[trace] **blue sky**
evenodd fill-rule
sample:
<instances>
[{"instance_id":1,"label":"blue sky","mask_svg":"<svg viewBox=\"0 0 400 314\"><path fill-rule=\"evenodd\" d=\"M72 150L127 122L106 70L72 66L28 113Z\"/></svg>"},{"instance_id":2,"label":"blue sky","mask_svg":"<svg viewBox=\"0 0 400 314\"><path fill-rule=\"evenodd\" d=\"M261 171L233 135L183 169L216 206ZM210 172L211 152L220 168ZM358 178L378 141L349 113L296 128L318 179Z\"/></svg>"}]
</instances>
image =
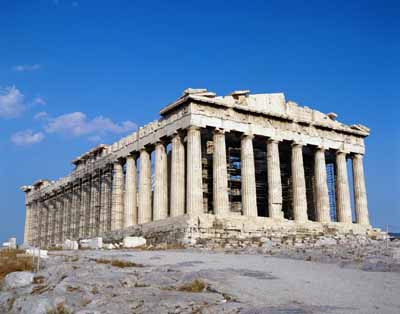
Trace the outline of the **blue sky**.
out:
<instances>
[{"instance_id":1,"label":"blue sky","mask_svg":"<svg viewBox=\"0 0 400 314\"><path fill-rule=\"evenodd\" d=\"M0 241L14 234L21 240L24 220L24 196L19 187L40 178L56 179L67 174L72 168L69 161L99 142L110 143L136 127L157 119L159 109L178 97L186 87L204 87L223 95L235 89L250 89L253 93L285 92L286 98L325 112L336 112L343 123L362 123L371 128L371 136L366 140L367 150L365 166L370 213L373 225L383 227L387 222L400 232L400 128L398 122L400 111L400 36L399 1L106 1L32 0L32 1L0 1L0 209Z\"/></svg>"}]
</instances>

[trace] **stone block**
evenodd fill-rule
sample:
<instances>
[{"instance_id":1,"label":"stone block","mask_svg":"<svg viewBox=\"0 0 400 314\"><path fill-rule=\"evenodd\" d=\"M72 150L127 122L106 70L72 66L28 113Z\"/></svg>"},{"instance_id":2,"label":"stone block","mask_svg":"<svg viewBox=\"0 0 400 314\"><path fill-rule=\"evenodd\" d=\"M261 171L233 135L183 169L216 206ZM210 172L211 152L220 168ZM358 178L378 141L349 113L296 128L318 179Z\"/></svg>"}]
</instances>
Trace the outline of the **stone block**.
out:
<instances>
[{"instance_id":1,"label":"stone block","mask_svg":"<svg viewBox=\"0 0 400 314\"><path fill-rule=\"evenodd\" d=\"M74 241L67 239L64 243L62 247L65 250L78 250L79 248L78 242L76 241Z\"/></svg>"},{"instance_id":2,"label":"stone block","mask_svg":"<svg viewBox=\"0 0 400 314\"><path fill-rule=\"evenodd\" d=\"M84 239L80 240L80 244L79 242L81 248L90 249L101 249L103 246L103 241L101 237L97 237L89 239Z\"/></svg>"},{"instance_id":3,"label":"stone block","mask_svg":"<svg viewBox=\"0 0 400 314\"><path fill-rule=\"evenodd\" d=\"M11 289L18 288L30 285L33 281L33 277L34 277L33 273L29 272L12 272L14 273L10 273L5 277L4 281L6 289Z\"/></svg>"},{"instance_id":4,"label":"stone block","mask_svg":"<svg viewBox=\"0 0 400 314\"><path fill-rule=\"evenodd\" d=\"M141 246L146 245L146 239L142 237L125 237L123 240L123 247L126 248L133 248Z\"/></svg>"},{"instance_id":5,"label":"stone block","mask_svg":"<svg viewBox=\"0 0 400 314\"><path fill-rule=\"evenodd\" d=\"M44 258L44 259L48 258L48 252L47 250L43 250L36 248L26 249L26 253L32 255L36 257L40 256L40 258Z\"/></svg>"}]
</instances>

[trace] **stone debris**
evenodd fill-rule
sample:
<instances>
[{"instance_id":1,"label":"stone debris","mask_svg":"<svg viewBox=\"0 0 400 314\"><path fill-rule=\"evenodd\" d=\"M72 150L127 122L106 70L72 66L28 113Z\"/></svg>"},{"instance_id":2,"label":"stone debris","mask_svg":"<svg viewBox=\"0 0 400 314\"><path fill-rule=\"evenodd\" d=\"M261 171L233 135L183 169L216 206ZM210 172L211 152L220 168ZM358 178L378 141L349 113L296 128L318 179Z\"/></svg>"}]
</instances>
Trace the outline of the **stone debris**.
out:
<instances>
[{"instance_id":1,"label":"stone debris","mask_svg":"<svg viewBox=\"0 0 400 314\"><path fill-rule=\"evenodd\" d=\"M0 292L0 313L35 314L61 313L112 314L170 313L183 314L197 313L210 314L219 313L238 314L263 313L358 314L397 314L400 305L398 297L399 282L394 271L400 272L400 267L396 269L394 263L400 264L391 258L400 246L400 242L390 242L388 251L384 241L355 242L339 238L341 245L299 248L269 239L262 239L263 246L235 249L203 249L144 251L122 250L112 251L98 250L60 251L52 252L32 282L32 274L27 283L17 288L7 288ZM328 291L337 291L341 291L334 299ZM343 276L349 281L343 286Z\"/></svg>"},{"instance_id":2,"label":"stone debris","mask_svg":"<svg viewBox=\"0 0 400 314\"><path fill-rule=\"evenodd\" d=\"M33 273L29 272L14 272L7 275L4 280L5 288L8 289L13 289L22 287L30 285L33 281L34 276Z\"/></svg>"},{"instance_id":3,"label":"stone debris","mask_svg":"<svg viewBox=\"0 0 400 314\"><path fill-rule=\"evenodd\" d=\"M87 239L83 239L79 241L79 244L81 248L86 249L101 249L103 246L103 241L102 237L94 237L96 238Z\"/></svg>"},{"instance_id":4,"label":"stone debris","mask_svg":"<svg viewBox=\"0 0 400 314\"><path fill-rule=\"evenodd\" d=\"M142 237L124 237L123 242L123 247L126 248L133 248L142 246L146 245L146 239Z\"/></svg>"},{"instance_id":5,"label":"stone debris","mask_svg":"<svg viewBox=\"0 0 400 314\"><path fill-rule=\"evenodd\" d=\"M66 250L77 250L79 249L79 245L77 241L72 241L68 239L64 242L63 247L63 249Z\"/></svg>"},{"instance_id":6,"label":"stone debris","mask_svg":"<svg viewBox=\"0 0 400 314\"><path fill-rule=\"evenodd\" d=\"M40 256L40 258L44 258L44 259L48 258L48 251L46 250L42 250L38 248L30 248L25 251L27 254L32 255L36 257Z\"/></svg>"}]
</instances>

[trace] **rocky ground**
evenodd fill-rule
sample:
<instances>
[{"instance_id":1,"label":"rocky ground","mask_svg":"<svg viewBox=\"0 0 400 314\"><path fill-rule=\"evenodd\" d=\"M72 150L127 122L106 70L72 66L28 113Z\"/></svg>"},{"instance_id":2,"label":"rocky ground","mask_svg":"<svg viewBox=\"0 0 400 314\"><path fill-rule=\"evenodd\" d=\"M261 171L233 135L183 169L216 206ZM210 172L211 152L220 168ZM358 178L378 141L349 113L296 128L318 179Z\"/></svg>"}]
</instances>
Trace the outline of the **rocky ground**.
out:
<instances>
[{"instance_id":1,"label":"rocky ground","mask_svg":"<svg viewBox=\"0 0 400 314\"><path fill-rule=\"evenodd\" d=\"M20 287L16 287L21 280L5 282L0 293L0 313L58 314L75 313L81 314L98 313L224 313L312 314L317 313L335 314L358 313L362 314L375 313L400 313L400 242L391 242L388 250L384 242L371 241L362 245L331 245L328 240L311 249L299 245L278 247L267 241L259 248L224 249L216 250L195 249L177 250L100 250L54 251L49 253L50 257L42 265L42 269L34 275L33 283Z\"/></svg>"}]
</instances>

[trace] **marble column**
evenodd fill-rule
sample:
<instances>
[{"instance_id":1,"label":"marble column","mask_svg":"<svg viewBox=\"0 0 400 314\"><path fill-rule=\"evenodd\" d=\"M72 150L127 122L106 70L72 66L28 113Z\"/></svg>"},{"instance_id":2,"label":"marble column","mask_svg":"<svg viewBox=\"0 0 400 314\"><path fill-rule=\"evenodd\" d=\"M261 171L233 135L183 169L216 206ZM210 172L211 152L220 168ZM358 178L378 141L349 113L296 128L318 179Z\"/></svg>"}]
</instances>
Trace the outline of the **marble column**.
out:
<instances>
[{"instance_id":1,"label":"marble column","mask_svg":"<svg viewBox=\"0 0 400 314\"><path fill-rule=\"evenodd\" d=\"M111 169L107 168L103 170L101 181L101 199L100 222L100 233L106 232L111 230L111 213L112 201L111 203L112 195L112 176Z\"/></svg>"},{"instance_id":2,"label":"marble column","mask_svg":"<svg viewBox=\"0 0 400 314\"><path fill-rule=\"evenodd\" d=\"M300 223L308 221L307 211L306 188L304 167L303 160L303 153L302 151L303 145L297 143L293 143L292 146L291 167L292 175L293 207L294 217L295 221Z\"/></svg>"},{"instance_id":3,"label":"marble column","mask_svg":"<svg viewBox=\"0 0 400 314\"><path fill-rule=\"evenodd\" d=\"M131 155L126 158L126 167L125 188L124 211L123 227L126 228L133 225L137 224L137 197L136 178L136 174L137 170L136 165L136 161L134 156Z\"/></svg>"},{"instance_id":4,"label":"marble column","mask_svg":"<svg viewBox=\"0 0 400 314\"><path fill-rule=\"evenodd\" d=\"M98 171L97 173L93 175L92 179L91 194L91 203L90 224L90 232L91 236L98 236L99 234L99 226L101 202L100 178L100 174Z\"/></svg>"},{"instance_id":5,"label":"marble column","mask_svg":"<svg viewBox=\"0 0 400 314\"><path fill-rule=\"evenodd\" d=\"M248 216L254 216L254 217L258 215L257 208L256 189L255 170L255 166L253 146L253 135L244 134L241 138L241 181L242 205L243 215Z\"/></svg>"},{"instance_id":6,"label":"marble column","mask_svg":"<svg viewBox=\"0 0 400 314\"><path fill-rule=\"evenodd\" d=\"M213 139L214 146L213 155L213 200L214 214L223 216L225 215L229 215L230 210L229 205L228 184L227 173L226 146L225 139L225 134L223 130L217 129L214 130Z\"/></svg>"},{"instance_id":7,"label":"marble column","mask_svg":"<svg viewBox=\"0 0 400 314\"><path fill-rule=\"evenodd\" d=\"M151 184L151 167L150 156L149 152L145 149L140 149L140 163L139 182L138 219L138 223L141 224L146 223L151 221L152 217Z\"/></svg>"},{"instance_id":8,"label":"marble column","mask_svg":"<svg viewBox=\"0 0 400 314\"><path fill-rule=\"evenodd\" d=\"M271 138L267 140L267 171L268 193L268 201L269 217L276 219L283 219L282 202L282 194L281 173L280 166L279 145L279 141Z\"/></svg>"},{"instance_id":9,"label":"marble column","mask_svg":"<svg viewBox=\"0 0 400 314\"><path fill-rule=\"evenodd\" d=\"M117 230L122 228L123 213L124 209L123 207L124 203L124 191L123 193L124 185L124 179L123 166L121 161L115 161L113 165L113 181L112 198L111 221L111 230Z\"/></svg>"},{"instance_id":10,"label":"marble column","mask_svg":"<svg viewBox=\"0 0 400 314\"><path fill-rule=\"evenodd\" d=\"M336 156L336 200L337 216L338 222L347 223L352 223L352 217L351 208L349 187L347 169L346 157L346 153L342 151L337 151Z\"/></svg>"},{"instance_id":11,"label":"marble column","mask_svg":"<svg viewBox=\"0 0 400 314\"><path fill-rule=\"evenodd\" d=\"M155 146L155 160L154 191L153 214L153 220L159 220L164 219L168 217L168 170L167 155L166 151L165 144L161 142L157 142Z\"/></svg>"},{"instance_id":12,"label":"marble column","mask_svg":"<svg viewBox=\"0 0 400 314\"><path fill-rule=\"evenodd\" d=\"M175 133L172 138L171 157L171 176L170 180L171 186L171 192L170 209L172 217L177 216L184 215L185 199L185 149L181 137L179 133Z\"/></svg>"},{"instance_id":13,"label":"marble column","mask_svg":"<svg viewBox=\"0 0 400 314\"><path fill-rule=\"evenodd\" d=\"M24 235L24 243L28 243L31 244L30 242L31 238L30 234L31 224L31 210L32 204L30 203L26 203L25 208L25 216Z\"/></svg>"},{"instance_id":14,"label":"marble column","mask_svg":"<svg viewBox=\"0 0 400 314\"><path fill-rule=\"evenodd\" d=\"M201 133L198 127L193 126L188 129L187 134L187 185L186 194L187 200L186 204L187 208L187 214L192 215L203 214L203 204L202 169L201 142Z\"/></svg>"},{"instance_id":15,"label":"marble column","mask_svg":"<svg viewBox=\"0 0 400 314\"><path fill-rule=\"evenodd\" d=\"M315 193L316 215L316 221L324 223L330 222L330 210L328 189L327 180L326 166L325 159L325 152L324 148L318 147L315 152L314 157L314 163Z\"/></svg>"},{"instance_id":16,"label":"marble column","mask_svg":"<svg viewBox=\"0 0 400 314\"><path fill-rule=\"evenodd\" d=\"M89 236L89 232L90 214L90 191L91 193L90 184L90 178L85 178L82 182L82 187L80 207L80 212L79 229L80 229L79 233L79 237L84 238Z\"/></svg>"},{"instance_id":17,"label":"marble column","mask_svg":"<svg viewBox=\"0 0 400 314\"><path fill-rule=\"evenodd\" d=\"M363 155L359 154L354 154L352 158L353 178L354 195L355 201L355 205L356 223L363 225L370 226L368 210L367 196L365 184L364 170L363 163Z\"/></svg>"}]
</instances>

